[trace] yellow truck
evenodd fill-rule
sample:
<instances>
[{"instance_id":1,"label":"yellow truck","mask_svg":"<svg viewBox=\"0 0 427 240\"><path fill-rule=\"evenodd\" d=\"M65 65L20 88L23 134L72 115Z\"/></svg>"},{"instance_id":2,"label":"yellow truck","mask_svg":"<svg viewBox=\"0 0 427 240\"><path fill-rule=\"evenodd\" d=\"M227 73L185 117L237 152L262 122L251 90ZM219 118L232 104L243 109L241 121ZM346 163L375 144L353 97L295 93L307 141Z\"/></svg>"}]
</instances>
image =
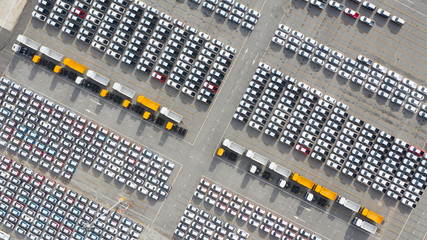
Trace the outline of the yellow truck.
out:
<instances>
[{"instance_id":1,"label":"yellow truck","mask_svg":"<svg viewBox=\"0 0 427 240\"><path fill-rule=\"evenodd\" d=\"M58 65L56 65L53 71L56 73L60 73L62 71L62 67Z\"/></svg>"},{"instance_id":2,"label":"yellow truck","mask_svg":"<svg viewBox=\"0 0 427 240\"><path fill-rule=\"evenodd\" d=\"M338 194L332 191L317 184L315 184L313 188L314 191L327 198L333 201L335 201L338 195Z\"/></svg>"},{"instance_id":3,"label":"yellow truck","mask_svg":"<svg viewBox=\"0 0 427 240\"><path fill-rule=\"evenodd\" d=\"M86 72L87 68L87 67L69 58L65 58L63 62L64 65L80 73L84 74Z\"/></svg>"},{"instance_id":4,"label":"yellow truck","mask_svg":"<svg viewBox=\"0 0 427 240\"><path fill-rule=\"evenodd\" d=\"M223 156L223 155L225 151L224 149L220 147L217 152L218 157L219 156Z\"/></svg>"},{"instance_id":5,"label":"yellow truck","mask_svg":"<svg viewBox=\"0 0 427 240\"><path fill-rule=\"evenodd\" d=\"M378 214L363 207L359 210L359 212L360 214L367 217L369 219L380 224L382 224L383 220L383 217Z\"/></svg>"},{"instance_id":6,"label":"yellow truck","mask_svg":"<svg viewBox=\"0 0 427 240\"><path fill-rule=\"evenodd\" d=\"M129 107L129 106L131 102L128 100L126 98L123 102L122 106L125 108Z\"/></svg>"},{"instance_id":7,"label":"yellow truck","mask_svg":"<svg viewBox=\"0 0 427 240\"><path fill-rule=\"evenodd\" d=\"M296 173L294 173L291 178L294 181L310 189L312 189L314 185L314 182Z\"/></svg>"},{"instance_id":8,"label":"yellow truck","mask_svg":"<svg viewBox=\"0 0 427 240\"><path fill-rule=\"evenodd\" d=\"M108 93L108 90L104 89L102 89L100 93L101 98L102 97L106 97Z\"/></svg>"},{"instance_id":9,"label":"yellow truck","mask_svg":"<svg viewBox=\"0 0 427 240\"><path fill-rule=\"evenodd\" d=\"M137 102L150 109L154 111L158 111L160 104L157 103L141 95L139 95L137 99Z\"/></svg>"},{"instance_id":10,"label":"yellow truck","mask_svg":"<svg viewBox=\"0 0 427 240\"><path fill-rule=\"evenodd\" d=\"M37 55L34 55L32 59L33 62L35 63L39 63L41 59L41 57Z\"/></svg>"}]
</instances>

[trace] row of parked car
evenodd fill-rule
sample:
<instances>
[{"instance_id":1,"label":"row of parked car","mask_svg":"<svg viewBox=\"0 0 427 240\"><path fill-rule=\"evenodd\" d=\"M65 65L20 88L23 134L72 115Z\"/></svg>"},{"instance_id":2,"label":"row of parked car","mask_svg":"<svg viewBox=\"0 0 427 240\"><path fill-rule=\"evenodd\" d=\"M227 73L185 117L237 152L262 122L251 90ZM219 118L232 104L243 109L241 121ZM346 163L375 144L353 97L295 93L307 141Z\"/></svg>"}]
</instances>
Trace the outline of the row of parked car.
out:
<instances>
[{"instance_id":1,"label":"row of parked car","mask_svg":"<svg viewBox=\"0 0 427 240\"><path fill-rule=\"evenodd\" d=\"M405 23L406 22L402 19L394 15L390 15L392 14L384 9L378 8L372 3L368 1L357 0L353 0L351 1L355 2L359 4L362 3L361 6L365 9L373 12L386 19L389 19L393 22L399 25L404 25ZM330 0L328 3L329 6L339 11L343 11L344 9L344 13L351 16L355 18L359 17L359 13L356 12L356 11L349 8L345 8L343 5L336 1ZM365 16L361 16L360 21L372 27L375 23L373 20Z\"/></svg>"},{"instance_id":2,"label":"row of parked car","mask_svg":"<svg viewBox=\"0 0 427 240\"><path fill-rule=\"evenodd\" d=\"M386 99L399 106L403 106L407 111L418 114L421 118L427 119L427 104L421 104L427 98L427 88L413 81L362 55L358 55L356 59L345 57L342 53L332 49L324 44L320 44L315 40L306 36L302 33L292 29L284 24L279 24L272 41L277 44L284 47L288 50L296 53L303 58L310 59L313 63L333 73L338 73L341 78L349 80L353 83L362 87L368 91L381 97Z\"/></svg>"},{"instance_id":3,"label":"row of parked car","mask_svg":"<svg viewBox=\"0 0 427 240\"><path fill-rule=\"evenodd\" d=\"M194 198L198 201L205 202L210 209L215 206L215 210L224 211L225 217L228 219L236 217L236 221L238 225L248 223L247 228L252 231L258 230L261 235L270 235L278 239L305 239L318 240L320 238L304 229L302 229L270 212L268 212L261 207L255 205L249 201L211 182L206 179L202 178L199 183L194 193ZM208 239L213 235L213 239L246 239L250 236L246 231L237 228L229 222L225 222L217 216L213 216L208 211L202 210L191 204L189 204L178 224L175 234L182 237L187 233L187 235L203 239L203 236L207 235Z\"/></svg>"},{"instance_id":4,"label":"row of parked car","mask_svg":"<svg viewBox=\"0 0 427 240\"><path fill-rule=\"evenodd\" d=\"M214 12L218 15L224 18L228 18L229 21L241 26L251 31L253 30L259 19L261 15L260 13L253 9L248 10L247 6L239 2L235 2L234 0L205 0L201 6L209 11ZM197 4L201 4L202 0L190 0Z\"/></svg>"},{"instance_id":5,"label":"row of parked car","mask_svg":"<svg viewBox=\"0 0 427 240\"><path fill-rule=\"evenodd\" d=\"M92 150L83 148L88 144L84 141L92 140L94 132L89 128L85 129L84 125L87 120L41 96L11 81L3 76L0 85L1 105L0 114L1 122L0 145L8 150L9 152L30 160L34 164L38 164L43 168L61 176L67 179L71 179L78 165L78 161L84 156L91 156ZM81 136L82 140L78 141Z\"/></svg>"},{"instance_id":6,"label":"row of parked car","mask_svg":"<svg viewBox=\"0 0 427 240\"><path fill-rule=\"evenodd\" d=\"M166 198L171 188L167 183L174 169L175 164L154 153L147 149L142 149L140 146L136 145L114 133L110 133L105 145L95 160L89 159L83 160L83 164L89 167L92 167L94 171L100 172L122 184L126 184L129 189L135 191L139 194L149 197L154 200L158 200L159 196Z\"/></svg>"},{"instance_id":7,"label":"row of parked car","mask_svg":"<svg viewBox=\"0 0 427 240\"><path fill-rule=\"evenodd\" d=\"M108 176L115 179L118 183L125 184L131 189L135 190L156 200L161 196L166 198L171 187L166 183L174 168L174 164L130 141L74 113L11 81L3 76L1 80L0 89L2 96L2 107L0 111L1 125L0 142L3 147L7 147L9 151L29 160L32 164L37 164L42 168L50 171L54 174L59 174L66 179L71 179L81 161L84 165L91 167L96 171L103 172Z\"/></svg>"},{"instance_id":8,"label":"row of parked car","mask_svg":"<svg viewBox=\"0 0 427 240\"><path fill-rule=\"evenodd\" d=\"M43 239L47 239L54 240L59 239L63 240L72 239L90 239L94 240L103 239L120 239L125 240L134 239L138 239L144 228L139 224L126 217L122 217L119 213L112 211L93 200L91 200L33 170L20 164L5 156L1 156L0 187L0 219L2 224L7 228L11 230L15 230L17 235L23 238L27 237L32 240Z\"/></svg>"},{"instance_id":9,"label":"row of parked car","mask_svg":"<svg viewBox=\"0 0 427 240\"><path fill-rule=\"evenodd\" d=\"M235 112L234 118L243 122L249 122L248 126L261 132L266 125L264 133L321 162L326 162L326 165L354 178L358 181L388 195L400 199L409 206L415 206L413 201L417 201L417 197L425 186L427 170L420 158L425 154L421 150L409 145L385 132L378 129L358 118L347 113L348 105L333 98L306 84L288 76L261 61L255 75ZM372 184L373 180L382 180L376 177L378 173L380 178L385 177L389 180L384 181L384 189L377 184ZM395 185L388 183L387 181L394 181ZM404 195L408 198L399 198ZM392 194L399 191L398 195ZM398 189L396 184L400 184ZM406 194L403 190L408 190Z\"/></svg>"},{"instance_id":10,"label":"row of parked car","mask_svg":"<svg viewBox=\"0 0 427 240\"><path fill-rule=\"evenodd\" d=\"M151 76L165 83L169 86L181 92L206 104L210 104L214 98L232 62L237 51L232 47L228 45L225 46L221 41L214 39L209 35L190 26L185 26L185 23L178 21L174 21L174 25L167 20L163 19L158 22L167 29L166 37L158 42L157 51L151 53L152 61L158 61ZM149 64L146 58L143 62Z\"/></svg>"}]
</instances>

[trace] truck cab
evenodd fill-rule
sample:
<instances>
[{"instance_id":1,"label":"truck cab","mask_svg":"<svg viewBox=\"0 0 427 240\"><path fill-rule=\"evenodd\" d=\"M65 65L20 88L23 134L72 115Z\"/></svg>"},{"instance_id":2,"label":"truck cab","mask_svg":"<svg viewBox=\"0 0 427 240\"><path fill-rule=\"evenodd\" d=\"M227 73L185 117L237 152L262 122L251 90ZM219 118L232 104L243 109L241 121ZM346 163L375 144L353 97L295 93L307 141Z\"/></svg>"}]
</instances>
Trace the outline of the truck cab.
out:
<instances>
[{"instance_id":1,"label":"truck cab","mask_svg":"<svg viewBox=\"0 0 427 240\"><path fill-rule=\"evenodd\" d=\"M259 174L261 170L256 166L252 164L251 164L248 169L249 172L256 175Z\"/></svg>"}]
</instances>

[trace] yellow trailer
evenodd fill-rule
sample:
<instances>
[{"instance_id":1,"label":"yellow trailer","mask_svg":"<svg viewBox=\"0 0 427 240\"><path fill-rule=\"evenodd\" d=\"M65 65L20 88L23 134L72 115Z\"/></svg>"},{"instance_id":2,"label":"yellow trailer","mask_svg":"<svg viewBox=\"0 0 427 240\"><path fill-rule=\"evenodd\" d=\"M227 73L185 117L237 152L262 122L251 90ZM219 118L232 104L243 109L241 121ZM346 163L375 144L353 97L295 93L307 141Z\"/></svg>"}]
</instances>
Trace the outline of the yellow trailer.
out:
<instances>
[{"instance_id":1,"label":"yellow trailer","mask_svg":"<svg viewBox=\"0 0 427 240\"><path fill-rule=\"evenodd\" d=\"M308 187L306 188L312 189L314 185L314 182L296 173L295 172L292 176L292 180L295 181L303 186Z\"/></svg>"},{"instance_id":2,"label":"yellow trailer","mask_svg":"<svg viewBox=\"0 0 427 240\"><path fill-rule=\"evenodd\" d=\"M86 72L87 68L87 67L69 58L65 58L63 62L64 65L80 73L84 74Z\"/></svg>"},{"instance_id":3,"label":"yellow trailer","mask_svg":"<svg viewBox=\"0 0 427 240\"><path fill-rule=\"evenodd\" d=\"M333 201L337 198L338 194L328 189L316 184L313 188L314 191L327 198Z\"/></svg>"},{"instance_id":4,"label":"yellow trailer","mask_svg":"<svg viewBox=\"0 0 427 240\"><path fill-rule=\"evenodd\" d=\"M145 97L141 95L139 95L137 99L137 102L150 109L154 111L158 111L160 104L157 103L152 100Z\"/></svg>"},{"instance_id":5,"label":"yellow trailer","mask_svg":"<svg viewBox=\"0 0 427 240\"><path fill-rule=\"evenodd\" d=\"M365 216L369 219L373 220L373 221L378 223L381 224L382 224L383 220L383 217L378 214L363 207L362 207L359 212L360 213L364 216Z\"/></svg>"}]
</instances>

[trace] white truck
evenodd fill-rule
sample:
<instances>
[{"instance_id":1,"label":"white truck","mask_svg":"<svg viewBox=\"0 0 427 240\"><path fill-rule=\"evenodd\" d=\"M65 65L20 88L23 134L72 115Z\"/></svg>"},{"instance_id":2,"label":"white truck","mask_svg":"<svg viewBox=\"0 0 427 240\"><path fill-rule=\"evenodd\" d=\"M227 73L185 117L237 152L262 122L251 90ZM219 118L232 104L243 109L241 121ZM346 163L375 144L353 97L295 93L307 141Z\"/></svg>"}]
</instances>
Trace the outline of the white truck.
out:
<instances>
[{"instance_id":1,"label":"white truck","mask_svg":"<svg viewBox=\"0 0 427 240\"><path fill-rule=\"evenodd\" d=\"M243 153L246 149L240 145L228 139L224 139L223 144L222 142L223 146L224 146L231 150L240 155L244 154Z\"/></svg>"},{"instance_id":2,"label":"white truck","mask_svg":"<svg viewBox=\"0 0 427 240\"><path fill-rule=\"evenodd\" d=\"M255 161L264 166L266 166L268 162L268 158L251 150L248 150L246 153L246 157L247 157Z\"/></svg>"},{"instance_id":3,"label":"white truck","mask_svg":"<svg viewBox=\"0 0 427 240\"><path fill-rule=\"evenodd\" d=\"M118 83L114 83L113 88L113 89L127 97L131 99L135 96L135 91L132 90Z\"/></svg>"},{"instance_id":4,"label":"white truck","mask_svg":"<svg viewBox=\"0 0 427 240\"><path fill-rule=\"evenodd\" d=\"M172 120L176 122L176 123L180 123L182 121L183 117L183 116L165 107L161 107L160 112L162 114Z\"/></svg>"},{"instance_id":5,"label":"white truck","mask_svg":"<svg viewBox=\"0 0 427 240\"><path fill-rule=\"evenodd\" d=\"M377 230L377 227L371 224L356 217L355 217L353 221L353 224L362 229L372 234L375 234Z\"/></svg>"},{"instance_id":6,"label":"white truck","mask_svg":"<svg viewBox=\"0 0 427 240\"><path fill-rule=\"evenodd\" d=\"M17 38L17 41L23 45L27 46L36 51L39 51L41 46L41 44L25 36L20 34ZM18 44L14 44L12 47L12 49L14 52L18 52L21 48L22 47Z\"/></svg>"},{"instance_id":7,"label":"white truck","mask_svg":"<svg viewBox=\"0 0 427 240\"><path fill-rule=\"evenodd\" d=\"M39 49L40 53L41 53L56 61L61 63L64 58L64 55L57 52L47 47L43 46L41 46L40 51Z\"/></svg>"},{"instance_id":8,"label":"white truck","mask_svg":"<svg viewBox=\"0 0 427 240\"><path fill-rule=\"evenodd\" d=\"M109 79L98 73L92 70L88 70L86 74L87 77L90 78L101 85L105 87L107 87L110 81Z\"/></svg>"},{"instance_id":9,"label":"white truck","mask_svg":"<svg viewBox=\"0 0 427 240\"><path fill-rule=\"evenodd\" d=\"M269 169L270 169L283 176L283 177L288 178L292 173L293 172L284 167L280 165L275 163L276 162L270 162L269 167L268 165Z\"/></svg>"},{"instance_id":10,"label":"white truck","mask_svg":"<svg viewBox=\"0 0 427 240\"><path fill-rule=\"evenodd\" d=\"M355 212L359 212L359 211L361 207L360 205L350 200L345 198L346 197L339 196L336 201L341 205Z\"/></svg>"}]
</instances>

